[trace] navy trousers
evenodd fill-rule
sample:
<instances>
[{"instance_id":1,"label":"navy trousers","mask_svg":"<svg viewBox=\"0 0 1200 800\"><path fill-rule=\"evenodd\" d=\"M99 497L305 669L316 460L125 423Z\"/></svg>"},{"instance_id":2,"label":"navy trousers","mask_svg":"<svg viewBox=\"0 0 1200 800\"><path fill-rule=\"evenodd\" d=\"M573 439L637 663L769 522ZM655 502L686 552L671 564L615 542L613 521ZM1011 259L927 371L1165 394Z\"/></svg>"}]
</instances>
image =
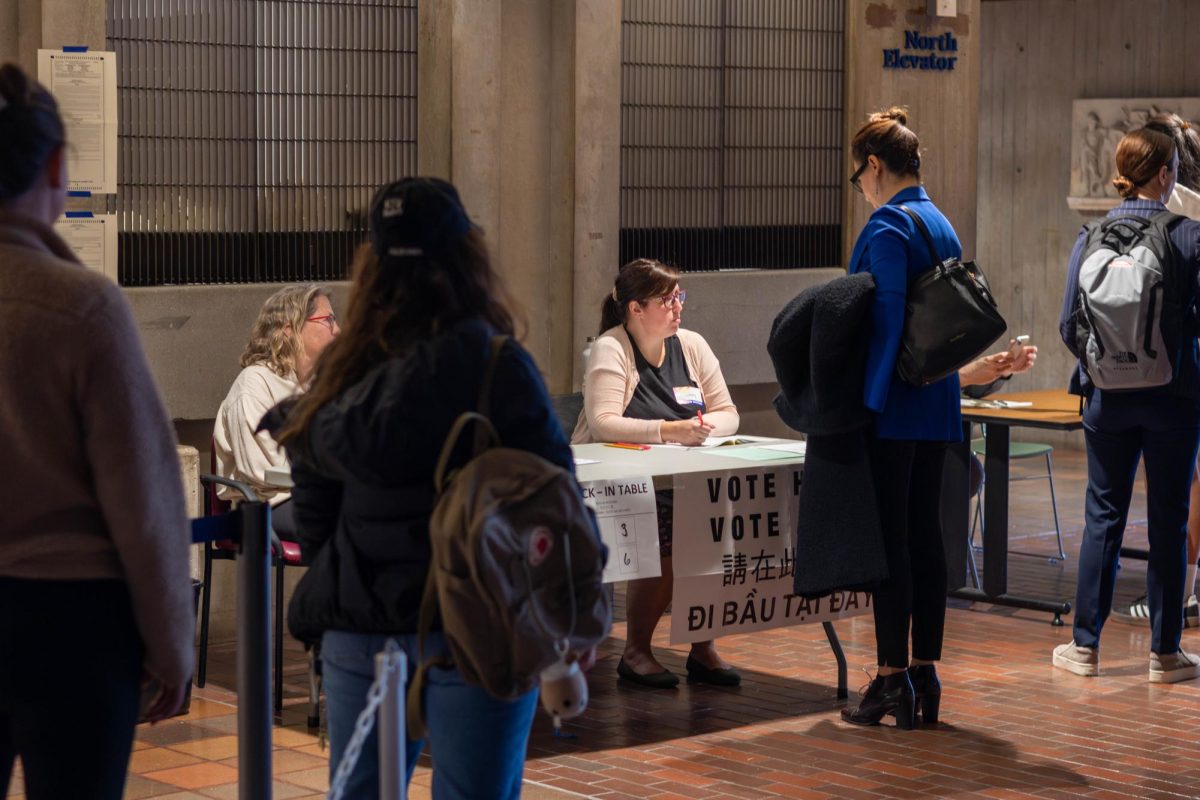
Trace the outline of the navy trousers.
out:
<instances>
[{"instance_id":1,"label":"navy trousers","mask_svg":"<svg viewBox=\"0 0 1200 800\"><path fill-rule=\"evenodd\" d=\"M1152 630L1151 651L1168 655L1179 650L1183 622L1182 613L1190 481L1200 439L1200 403L1188 399L1142 393L1107 393L1096 389L1083 415L1088 463L1088 483L1085 506L1085 531L1080 553L1073 631L1074 642L1081 647L1096 647L1112 605L1120 549L1128 515L1139 457L1144 459L1146 472L1149 551L1147 588Z\"/></svg>"}]
</instances>

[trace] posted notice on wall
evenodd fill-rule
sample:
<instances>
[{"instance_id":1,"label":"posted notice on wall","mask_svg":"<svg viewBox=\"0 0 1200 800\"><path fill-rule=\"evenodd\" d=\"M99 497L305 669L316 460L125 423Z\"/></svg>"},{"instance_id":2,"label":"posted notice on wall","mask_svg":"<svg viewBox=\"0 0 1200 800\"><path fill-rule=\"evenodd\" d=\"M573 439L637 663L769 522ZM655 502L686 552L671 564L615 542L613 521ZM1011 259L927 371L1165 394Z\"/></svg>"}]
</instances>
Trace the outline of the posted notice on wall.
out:
<instances>
[{"instance_id":1,"label":"posted notice on wall","mask_svg":"<svg viewBox=\"0 0 1200 800\"><path fill-rule=\"evenodd\" d=\"M580 482L585 502L595 511L602 539L610 551L603 574L604 583L660 576L661 572L657 526L657 513L652 477L640 477Z\"/></svg>"},{"instance_id":2,"label":"posted notice on wall","mask_svg":"<svg viewBox=\"0 0 1200 800\"><path fill-rule=\"evenodd\" d=\"M116 54L108 51L65 52L61 50L38 50L38 79L55 97L66 126L68 189L111 195L117 192L117 99Z\"/></svg>"},{"instance_id":3,"label":"posted notice on wall","mask_svg":"<svg viewBox=\"0 0 1200 800\"><path fill-rule=\"evenodd\" d=\"M792 465L676 475L674 485L673 561L675 574L671 618L671 644L681 644L779 627L839 619L869 612L871 599L866 593L840 592L810 600L793 595L792 589L796 560L804 556L795 552L795 537L803 466Z\"/></svg>"},{"instance_id":4,"label":"posted notice on wall","mask_svg":"<svg viewBox=\"0 0 1200 800\"><path fill-rule=\"evenodd\" d=\"M70 247L84 265L105 275L116 281L118 277L117 263L118 251L118 227L116 215L94 215L90 213L70 213L66 216L60 217L55 224L55 230Z\"/></svg>"}]
</instances>

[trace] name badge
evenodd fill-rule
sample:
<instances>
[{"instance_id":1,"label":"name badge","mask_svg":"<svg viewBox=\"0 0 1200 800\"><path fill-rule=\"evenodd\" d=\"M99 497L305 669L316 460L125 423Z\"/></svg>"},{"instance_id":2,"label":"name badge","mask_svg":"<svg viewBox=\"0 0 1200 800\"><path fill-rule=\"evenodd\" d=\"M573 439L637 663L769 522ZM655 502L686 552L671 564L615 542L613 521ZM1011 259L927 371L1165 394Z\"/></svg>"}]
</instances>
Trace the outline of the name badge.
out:
<instances>
[{"instance_id":1,"label":"name badge","mask_svg":"<svg viewBox=\"0 0 1200 800\"><path fill-rule=\"evenodd\" d=\"M694 406L703 409L705 406L700 388L693 386L687 386L683 387L673 387L676 402L682 406Z\"/></svg>"}]
</instances>

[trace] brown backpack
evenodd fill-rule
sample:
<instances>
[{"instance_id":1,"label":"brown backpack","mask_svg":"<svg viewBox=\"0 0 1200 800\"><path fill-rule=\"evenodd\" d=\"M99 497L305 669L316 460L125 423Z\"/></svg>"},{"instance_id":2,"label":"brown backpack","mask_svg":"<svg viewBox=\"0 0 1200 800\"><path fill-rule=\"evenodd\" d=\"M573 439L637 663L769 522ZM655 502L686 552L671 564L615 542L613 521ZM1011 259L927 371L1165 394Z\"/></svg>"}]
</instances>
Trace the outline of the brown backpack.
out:
<instances>
[{"instance_id":1,"label":"brown backpack","mask_svg":"<svg viewBox=\"0 0 1200 800\"><path fill-rule=\"evenodd\" d=\"M504 447L486 413L492 378L501 348L509 337L494 336L477 411L460 414L447 436L434 474L437 496L430 523L431 561L418 621L419 664L407 696L410 739L424 736L422 697L425 674L430 666L457 667L465 680L500 698L513 698L531 689L541 672L569 653L582 653L605 639L611 623L611 603L601 578L607 554L591 510L584 504L577 482L569 472L528 451ZM449 476L447 465L462 434L472 422L476 428L473 458ZM439 614L450 658L424 659L424 641Z\"/></svg>"}]
</instances>

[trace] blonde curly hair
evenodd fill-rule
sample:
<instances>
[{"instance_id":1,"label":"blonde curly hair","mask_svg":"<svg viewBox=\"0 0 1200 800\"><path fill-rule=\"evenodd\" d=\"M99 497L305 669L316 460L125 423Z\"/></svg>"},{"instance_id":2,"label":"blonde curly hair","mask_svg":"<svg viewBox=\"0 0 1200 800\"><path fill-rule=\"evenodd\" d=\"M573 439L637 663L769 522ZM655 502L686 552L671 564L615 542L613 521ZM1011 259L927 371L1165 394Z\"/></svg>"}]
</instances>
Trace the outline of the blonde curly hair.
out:
<instances>
[{"instance_id":1,"label":"blonde curly hair","mask_svg":"<svg viewBox=\"0 0 1200 800\"><path fill-rule=\"evenodd\" d=\"M264 303L253 326L250 338L240 358L240 366L244 368L256 364L264 364L279 376L284 377L295 372L297 355L301 352L303 345L298 333L308 318L314 314L318 297L330 298L329 290L318 284L289 285L271 295Z\"/></svg>"}]
</instances>

